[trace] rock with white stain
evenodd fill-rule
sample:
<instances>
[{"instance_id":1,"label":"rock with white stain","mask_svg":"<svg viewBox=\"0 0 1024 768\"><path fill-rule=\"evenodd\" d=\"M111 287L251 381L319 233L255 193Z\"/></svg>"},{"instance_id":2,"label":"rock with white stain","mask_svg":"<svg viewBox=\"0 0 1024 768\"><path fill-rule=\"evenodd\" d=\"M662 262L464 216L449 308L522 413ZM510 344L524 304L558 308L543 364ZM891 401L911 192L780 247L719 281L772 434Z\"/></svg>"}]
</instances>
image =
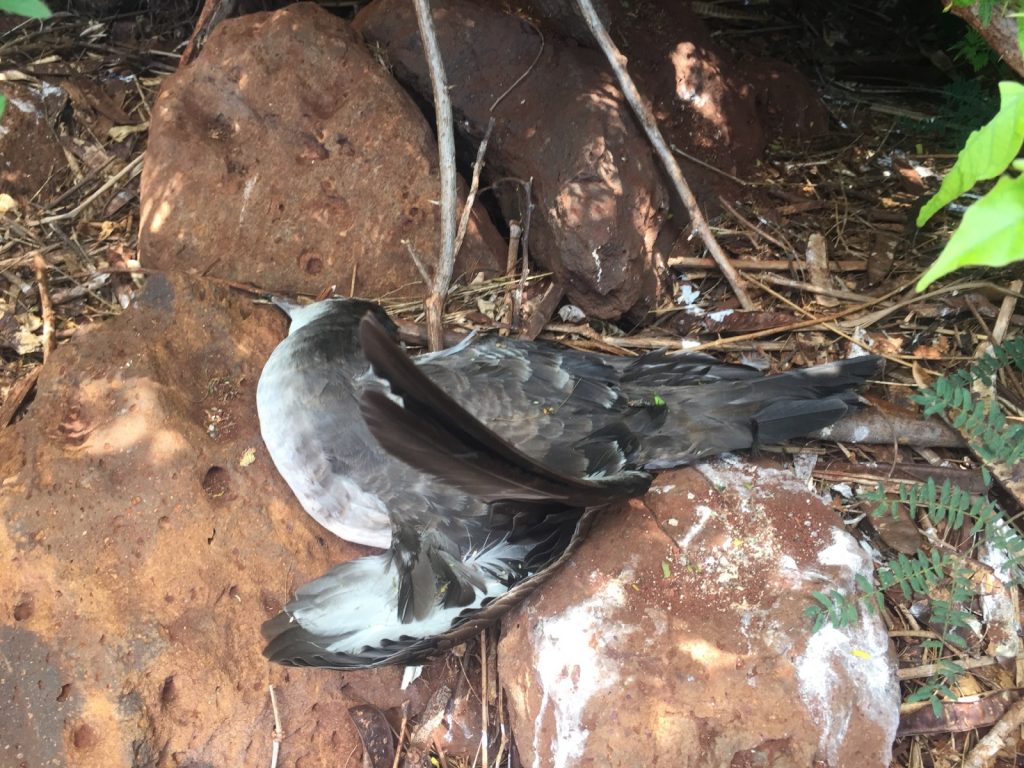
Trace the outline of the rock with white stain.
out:
<instances>
[{"instance_id":1,"label":"rock with white stain","mask_svg":"<svg viewBox=\"0 0 1024 768\"><path fill-rule=\"evenodd\" d=\"M727 457L692 468L665 473L646 498L606 514L566 568L506 619L499 659L518 748L526 766L812 766L887 766L898 720L899 695L885 627L872 615L841 631L828 627L813 635L805 611L812 591L851 593L857 574L870 575L870 558L841 527L837 516L788 472Z\"/></svg>"}]
</instances>

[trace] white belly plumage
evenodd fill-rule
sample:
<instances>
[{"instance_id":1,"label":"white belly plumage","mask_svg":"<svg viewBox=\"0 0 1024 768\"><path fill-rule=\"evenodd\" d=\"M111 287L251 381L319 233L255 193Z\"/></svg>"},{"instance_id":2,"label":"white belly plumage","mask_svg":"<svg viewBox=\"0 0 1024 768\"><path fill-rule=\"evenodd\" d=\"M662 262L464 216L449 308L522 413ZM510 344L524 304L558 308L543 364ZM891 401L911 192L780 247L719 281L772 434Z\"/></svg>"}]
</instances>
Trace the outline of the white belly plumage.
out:
<instances>
[{"instance_id":1,"label":"white belly plumage","mask_svg":"<svg viewBox=\"0 0 1024 768\"><path fill-rule=\"evenodd\" d=\"M391 543L391 527L387 507L376 495L363 490L351 479L334 471L328 458L314 437L325 425L312 423L303 403L288 394L292 389L279 383L280 362L272 355L265 368L257 389L257 407L263 439L279 472L289 485L307 513L333 534L347 541L386 549Z\"/></svg>"}]
</instances>

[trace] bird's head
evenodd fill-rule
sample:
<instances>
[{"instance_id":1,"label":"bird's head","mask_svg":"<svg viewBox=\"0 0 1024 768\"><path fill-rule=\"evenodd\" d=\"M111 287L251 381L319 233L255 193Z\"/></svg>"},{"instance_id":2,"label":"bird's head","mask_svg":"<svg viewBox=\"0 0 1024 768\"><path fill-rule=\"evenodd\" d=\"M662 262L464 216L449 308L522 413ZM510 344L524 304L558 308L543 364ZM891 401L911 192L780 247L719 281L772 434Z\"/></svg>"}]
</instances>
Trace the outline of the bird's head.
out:
<instances>
[{"instance_id":1,"label":"bird's head","mask_svg":"<svg viewBox=\"0 0 1024 768\"><path fill-rule=\"evenodd\" d=\"M305 305L301 305L279 297L273 296L270 300L289 316L290 321L289 336L314 322L322 319L335 328L351 326L353 335L357 335L358 324L365 315L372 314L390 334L397 338L398 328L380 305L370 301L346 297L333 297Z\"/></svg>"}]
</instances>

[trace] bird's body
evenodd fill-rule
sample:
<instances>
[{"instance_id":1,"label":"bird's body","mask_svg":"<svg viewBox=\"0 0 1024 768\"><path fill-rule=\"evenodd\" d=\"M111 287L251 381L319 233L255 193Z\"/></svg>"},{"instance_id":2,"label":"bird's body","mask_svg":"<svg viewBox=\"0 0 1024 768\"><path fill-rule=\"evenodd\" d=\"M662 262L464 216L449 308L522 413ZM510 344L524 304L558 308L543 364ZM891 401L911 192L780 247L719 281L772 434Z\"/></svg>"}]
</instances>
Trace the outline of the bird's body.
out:
<instances>
[{"instance_id":1,"label":"bird's body","mask_svg":"<svg viewBox=\"0 0 1024 768\"><path fill-rule=\"evenodd\" d=\"M564 558L587 522L586 509L644 492L652 472L718 453L786 440L828 426L857 402L853 391L878 366L875 358L861 358L771 377L701 355L652 353L635 359L601 355L540 343L488 337L409 361L388 334L394 327L378 305L344 298L290 309L291 331L267 362L256 393L262 433L273 460L309 514L341 538L388 549L386 553L345 563L300 589L281 615L265 624L268 657L283 663L351 668L418 661L475 630L527 592L540 576Z\"/></svg>"}]
</instances>

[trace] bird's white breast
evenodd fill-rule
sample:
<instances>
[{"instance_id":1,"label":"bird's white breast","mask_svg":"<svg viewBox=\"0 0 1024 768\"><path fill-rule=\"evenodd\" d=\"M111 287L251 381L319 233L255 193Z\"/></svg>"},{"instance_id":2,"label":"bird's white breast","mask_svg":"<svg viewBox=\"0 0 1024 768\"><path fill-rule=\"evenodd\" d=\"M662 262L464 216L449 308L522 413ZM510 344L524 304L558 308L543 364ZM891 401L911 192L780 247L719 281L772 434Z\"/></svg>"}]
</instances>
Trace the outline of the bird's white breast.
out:
<instances>
[{"instance_id":1,"label":"bird's white breast","mask_svg":"<svg viewBox=\"0 0 1024 768\"><path fill-rule=\"evenodd\" d=\"M308 514L324 527L344 540L375 547L388 548L391 542L391 530L387 507L376 495L365 491L351 479L334 471L327 453L331 426L315 419L309 402L304 402L306 393L296 383L291 373L285 345L281 345L271 356L264 369L257 388L257 406L262 436L276 467ZM351 414L331 414L336 419L360 418L357 412Z\"/></svg>"}]
</instances>

